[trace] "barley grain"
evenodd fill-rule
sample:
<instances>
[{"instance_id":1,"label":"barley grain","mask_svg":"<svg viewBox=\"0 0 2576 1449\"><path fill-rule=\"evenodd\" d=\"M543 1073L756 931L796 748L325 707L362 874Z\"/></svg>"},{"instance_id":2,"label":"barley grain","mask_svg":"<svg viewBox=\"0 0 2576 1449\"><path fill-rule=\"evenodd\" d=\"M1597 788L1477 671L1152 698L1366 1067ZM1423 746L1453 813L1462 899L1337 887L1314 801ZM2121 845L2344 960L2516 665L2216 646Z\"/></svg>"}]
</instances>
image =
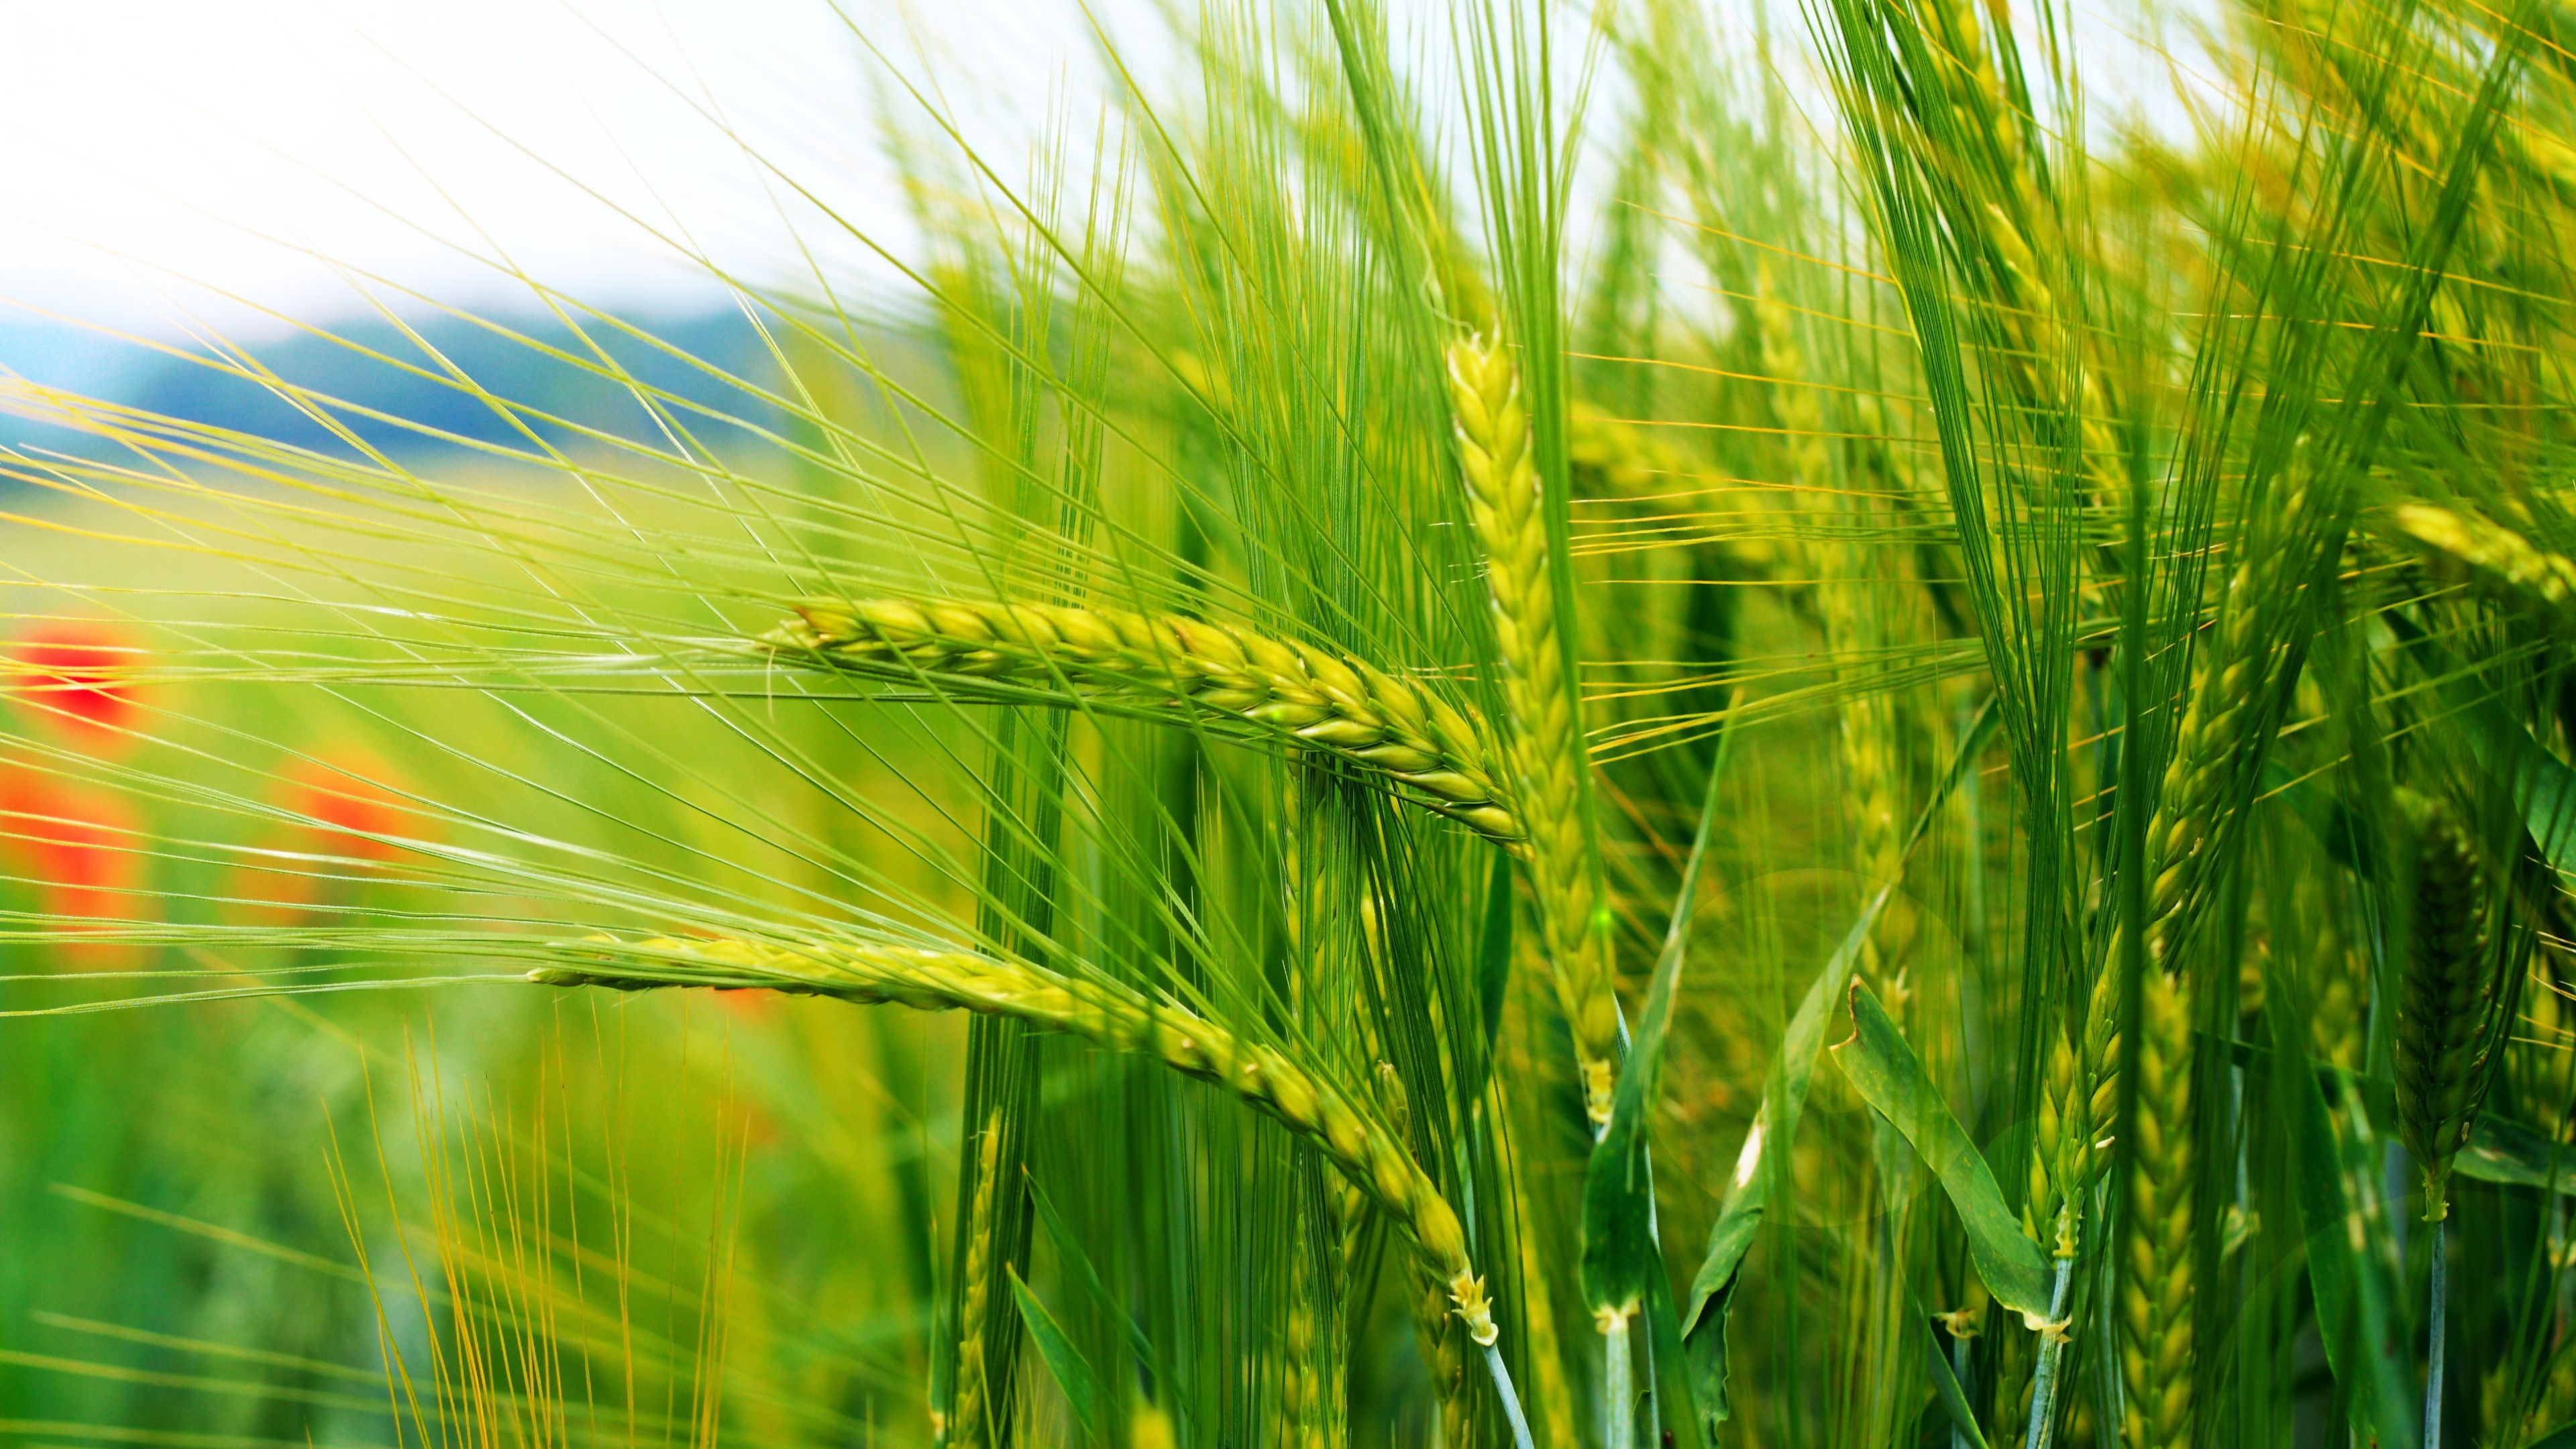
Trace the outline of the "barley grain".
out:
<instances>
[{"instance_id":1,"label":"barley grain","mask_svg":"<svg viewBox=\"0 0 2576 1449\"><path fill-rule=\"evenodd\" d=\"M2488 891L2477 848L2450 805L2409 792L2400 798L2410 833L2407 936L2397 1015L2395 1075L2400 1136L2424 1174L2426 1220L2438 1222L2447 1216L2447 1183L2454 1157L2466 1143L2482 1100L2495 999L2495 974L2489 967Z\"/></svg>"},{"instance_id":2,"label":"barley grain","mask_svg":"<svg viewBox=\"0 0 2576 1449\"><path fill-rule=\"evenodd\" d=\"M1461 339L1447 350L1447 379L1462 475L1473 529L1485 555L1487 588L1511 729L1512 784L1524 835L1539 920L1560 1002L1572 1030L1589 1118L1598 1132L1609 1120L1619 1021L1606 942L1597 917L1602 901L1582 775L1589 763L1581 739L1574 682L1567 674L1540 481L1532 455L1531 423L1518 370L1507 347L1490 336Z\"/></svg>"},{"instance_id":3,"label":"barley grain","mask_svg":"<svg viewBox=\"0 0 2576 1449\"><path fill-rule=\"evenodd\" d=\"M2219 606L2217 621L2172 752L2148 831L2148 860L2153 862L2145 943L2149 962L2172 969L2185 931L2207 892L2219 838L2237 813L2231 796L2242 782L2241 770L2285 665L2273 635L2311 561L2303 534L2310 524L2311 490L2305 478L2292 478L2287 496L2266 523L2249 529Z\"/></svg>"},{"instance_id":4,"label":"barley grain","mask_svg":"<svg viewBox=\"0 0 2576 1449\"><path fill-rule=\"evenodd\" d=\"M986 1344L991 1305L995 1192L1001 1126L998 1113L988 1116L979 1135L978 1173L968 1219L961 1229L968 1235L957 1322L957 1369L944 1443L963 1449L981 1449L992 1441L986 1413L990 1399Z\"/></svg>"},{"instance_id":5,"label":"barley grain","mask_svg":"<svg viewBox=\"0 0 2576 1449\"><path fill-rule=\"evenodd\" d=\"M963 951L851 943L788 945L734 938L694 940L655 938L629 943L601 939L582 943L584 964L539 966L528 977L539 984L642 989L679 986L756 988L929 1010L956 1009L1010 1017L1076 1034L1111 1049L1150 1054L1178 1072L1218 1085L1283 1124L1317 1149L1405 1233L1425 1269L1446 1291L1469 1336L1479 1345L1491 1344L1497 1334L1485 1288L1468 1259L1463 1227L1454 1209L1394 1135L1334 1086L1276 1048L1244 1042L1227 1029L1175 1003L1154 1002L1123 986Z\"/></svg>"},{"instance_id":6,"label":"barley grain","mask_svg":"<svg viewBox=\"0 0 2576 1449\"><path fill-rule=\"evenodd\" d=\"M2192 1131L2191 1014L2182 981L2151 970L2140 989L2126 1252L2117 1303L2124 1391L2123 1442L2133 1449L2172 1449L2193 1444L2195 1410L2194 1223L2196 1177Z\"/></svg>"},{"instance_id":7,"label":"barley grain","mask_svg":"<svg viewBox=\"0 0 2576 1449\"><path fill-rule=\"evenodd\" d=\"M1085 693L1174 708L1225 726L1255 729L1391 778L1417 803L1466 823L1505 845L1520 849L1523 832L1485 732L1471 716L1424 687L1398 679L1361 660L1220 623L1107 609L883 598L857 601L813 601L760 641L782 659L814 661L897 679L944 675L1041 687L1070 686Z\"/></svg>"},{"instance_id":8,"label":"barley grain","mask_svg":"<svg viewBox=\"0 0 2576 1449\"><path fill-rule=\"evenodd\" d=\"M2576 627L2576 560L2538 547L2522 535L2488 519L2464 512L2426 504L2408 503L2394 509L2390 518L2403 536L2450 571L2464 576L2475 588L2503 602L2533 608L2561 629Z\"/></svg>"}]
</instances>

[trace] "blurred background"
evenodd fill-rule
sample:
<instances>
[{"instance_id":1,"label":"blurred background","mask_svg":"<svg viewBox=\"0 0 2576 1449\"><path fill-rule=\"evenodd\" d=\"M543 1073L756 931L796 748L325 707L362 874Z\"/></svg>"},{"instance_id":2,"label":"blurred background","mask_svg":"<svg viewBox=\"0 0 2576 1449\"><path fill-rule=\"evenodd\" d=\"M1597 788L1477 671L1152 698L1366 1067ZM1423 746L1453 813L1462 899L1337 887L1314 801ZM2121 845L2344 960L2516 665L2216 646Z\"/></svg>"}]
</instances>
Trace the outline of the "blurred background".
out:
<instances>
[{"instance_id":1,"label":"blurred background","mask_svg":"<svg viewBox=\"0 0 2576 1449\"><path fill-rule=\"evenodd\" d=\"M918 1442L926 1304L955 1146L957 1024L744 999L655 1002L594 1015L514 991L393 1000L237 1001L0 1022L0 1444L382 1445L471 1426L536 1443L566 1402L667 1440L710 1436L719 1417L767 1442ZM451 361L500 396L631 436L643 423L624 390L560 363L566 305L599 309L714 367L766 378L768 353L718 276L903 309L893 258L922 250L891 152L906 79L937 73L938 104L1014 167L1050 132L1088 138L1107 99L1090 19L1079 6L948 0L916 10L807 0L442 0L438 3L119 0L0 8L0 366L32 381L199 424L311 443L320 431L265 389L201 361L234 357L444 433L358 424L368 443L455 477L481 477L460 444L522 441L495 412L406 366L373 363L344 344ZM464 720L450 760L346 692L80 690L0 724L0 912L233 922L391 921L426 897L369 873L390 854L372 835L457 836L404 804L405 790L490 804L519 771L572 778L507 708ZM55 530L79 505L22 479L0 484L0 575L72 586L12 594L5 631L30 658L121 667L134 620L198 606L139 603L134 555ZM74 974L103 1002L157 989L119 973L221 966L185 952L104 945L0 949L0 1010L54 1010ZM743 411L742 395L655 347L616 347L637 376ZM51 451L114 452L98 439L0 416L0 447L35 472ZM600 1245L586 1282L528 1266L540 1243ZM1109 4L1135 58L1158 53L1150 6ZM143 829L216 840L225 864L136 844ZM585 1354L624 1366L621 1387L548 1381ZM231 735L174 746L175 718L210 708ZM148 581L214 591L220 566L201 556ZM479 1311L497 1336L430 1341ZM509 1341L542 1319L565 1357ZM756 1239L761 1263L736 1290L733 1252Z\"/></svg>"}]
</instances>

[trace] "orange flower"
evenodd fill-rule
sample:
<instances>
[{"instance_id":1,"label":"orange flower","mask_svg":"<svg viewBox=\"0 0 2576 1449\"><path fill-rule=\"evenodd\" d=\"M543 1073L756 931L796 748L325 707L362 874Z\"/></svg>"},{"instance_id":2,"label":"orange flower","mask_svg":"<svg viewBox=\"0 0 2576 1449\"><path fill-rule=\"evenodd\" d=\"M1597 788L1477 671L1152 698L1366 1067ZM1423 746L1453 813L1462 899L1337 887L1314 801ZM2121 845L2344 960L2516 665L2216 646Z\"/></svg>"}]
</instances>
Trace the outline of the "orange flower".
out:
<instances>
[{"instance_id":1,"label":"orange flower","mask_svg":"<svg viewBox=\"0 0 2576 1449\"><path fill-rule=\"evenodd\" d=\"M401 793L396 773L364 756L344 755L334 760L300 760L285 767L277 777L273 798L292 819L282 832L268 834L276 854L243 868L232 891L250 920L288 923L326 907L357 905L360 892L404 852L396 840L416 838L422 833L420 813Z\"/></svg>"},{"instance_id":2,"label":"orange flower","mask_svg":"<svg viewBox=\"0 0 2576 1449\"><path fill-rule=\"evenodd\" d=\"M762 1020L770 1016L780 999L780 994L767 988L745 987L741 988L719 988L714 992L717 1002L733 1014L747 1020Z\"/></svg>"},{"instance_id":3,"label":"orange flower","mask_svg":"<svg viewBox=\"0 0 2576 1449\"><path fill-rule=\"evenodd\" d=\"M16 644L12 673L14 686L30 707L75 733L100 740L123 732L136 712L136 691L129 679L143 653L128 637L103 624L79 621L55 621L38 625Z\"/></svg>"},{"instance_id":4,"label":"orange flower","mask_svg":"<svg viewBox=\"0 0 2576 1449\"><path fill-rule=\"evenodd\" d=\"M0 844L12 872L33 883L47 927L77 930L143 919L145 902L137 893L145 874L138 822L132 808L118 797L23 766L0 773ZM94 969L115 969L130 964L139 951L130 945L101 943L65 947L66 959Z\"/></svg>"},{"instance_id":5,"label":"orange flower","mask_svg":"<svg viewBox=\"0 0 2576 1449\"><path fill-rule=\"evenodd\" d=\"M395 860L402 849L383 837L402 837L416 833L416 812L388 782L394 778L381 764L352 757L339 764L300 760L282 776L285 807L306 822L302 828L313 836L313 852L354 864L379 865Z\"/></svg>"}]
</instances>

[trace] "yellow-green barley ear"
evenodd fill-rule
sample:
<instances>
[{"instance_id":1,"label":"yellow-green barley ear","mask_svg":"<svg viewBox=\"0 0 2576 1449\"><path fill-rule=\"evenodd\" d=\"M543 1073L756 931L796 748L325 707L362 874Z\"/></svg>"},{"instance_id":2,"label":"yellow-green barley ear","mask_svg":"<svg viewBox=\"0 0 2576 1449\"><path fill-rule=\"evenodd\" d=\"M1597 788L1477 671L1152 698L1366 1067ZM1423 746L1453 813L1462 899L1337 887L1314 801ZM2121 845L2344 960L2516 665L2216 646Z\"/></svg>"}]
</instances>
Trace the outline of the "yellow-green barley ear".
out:
<instances>
[{"instance_id":1,"label":"yellow-green barley ear","mask_svg":"<svg viewBox=\"0 0 2576 1449\"><path fill-rule=\"evenodd\" d=\"M1002 1127L998 1113L988 1117L979 1133L978 1175L969 1216L960 1228L966 1235L957 1322L956 1377L941 1435L942 1443L960 1449L979 1449L991 1443L990 1422L992 1366L985 1359L992 1302L997 1164Z\"/></svg>"},{"instance_id":2,"label":"yellow-green barley ear","mask_svg":"<svg viewBox=\"0 0 2576 1449\"><path fill-rule=\"evenodd\" d=\"M1447 351L1447 378L1460 470L1473 530L1484 554L1487 592L1510 731L1511 790L1517 801L1541 933L1576 1048L1587 1113L1597 1132L1609 1122L1619 1024L1592 836L1577 683L1569 671L1541 482L1533 455L1532 422L1515 357L1497 337L1459 339Z\"/></svg>"},{"instance_id":3,"label":"yellow-green barley ear","mask_svg":"<svg viewBox=\"0 0 2576 1449\"><path fill-rule=\"evenodd\" d=\"M1338 1224L1330 1223L1319 1174L1311 1189L1300 1193L1309 1206L1297 1214L1293 1248L1288 1257L1284 1289L1288 1304L1282 1327L1279 1391L1281 1442L1290 1449L1336 1449L1347 1441L1345 1364L1341 1314L1342 1243Z\"/></svg>"},{"instance_id":4,"label":"yellow-green barley ear","mask_svg":"<svg viewBox=\"0 0 2576 1449\"><path fill-rule=\"evenodd\" d=\"M2189 994L2184 979L2149 967L2140 988L2131 1133L2129 1211L2116 1307L2124 1397L2122 1441L2129 1449L2158 1449L2192 1444L2196 1414L2195 1222L2197 1174L2192 1107L2192 1026Z\"/></svg>"},{"instance_id":5,"label":"yellow-green barley ear","mask_svg":"<svg viewBox=\"0 0 2576 1449\"><path fill-rule=\"evenodd\" d=\"M2409 502L2394 509L2389 518L2398 535L2445 573L2457 577L2482 594L2506 606L2528 609L2557 631L2576 631L2576 559L2542 548L2517 531L2467 511Z\"/></svg>"},{"instance_id":6,"label":"yellow-green barley ear","mask_svg":"<svg viewBox=\"0 0 2576 1449\"><path fill-rule=\"evenodd\" d=\"M1175 616L1051 605L878 598L812 601L757 642L783 661L842 668L889 679L942 678L993 683L1112 701L1287 742L1396 784L1403 798L1460 821L1511 849L1522 848L1523 830L1495 748L1481 722L1425 684L1409 681L1362 660L1221 623Z\"/></svg>"},{"instance_id":7,"label":"yellow-green barley ear","mask_svg":"<svg viewBox=\"0 0 2576 1449\"><path fill-rule=\"evenodd\" d=\"M2492 1075L2488 1069L2501 1035L2493 1028L2500 1002L2495 903L2477 843L2450 802L2406 791L2399 798L2405 826L2404 941L2396 1031L2395 1078L2401 1138L2423 1172L2428 1222L2447 1217L2447 1186L2453 1159L2466 1144Z\"/></svg>"},{"instance_id":8,"label":"yellow-green barley ear","mask_svg":"<svg viewBox=\"0 0 2576 1449\"><path fill-rule=\"evenodd\" d=\"M1329 1078L1280 1048L1251 1041L1178 1003L1151 999L1130 987L1093 976L1063 974L1022 961L958 950L843 941L783 943L742 938L682 939L664 937L631 942L596 937L571 947L585 958L579 966L545 965L528 972L531 982L561 987L600 986L631 990L671 987L747 987L928 1010L962 1010L1064 1031L1102 1046L1151 1058L1184 1075L1214 1084L1277 1121L1321 1152L1407 1238L1424 1273L1444 1290L1471 1343L1485 1348L1499 1336L1485 1284L1469 1260L1464 1222L1397 1135Z\"/></svg>"}]
</instances>

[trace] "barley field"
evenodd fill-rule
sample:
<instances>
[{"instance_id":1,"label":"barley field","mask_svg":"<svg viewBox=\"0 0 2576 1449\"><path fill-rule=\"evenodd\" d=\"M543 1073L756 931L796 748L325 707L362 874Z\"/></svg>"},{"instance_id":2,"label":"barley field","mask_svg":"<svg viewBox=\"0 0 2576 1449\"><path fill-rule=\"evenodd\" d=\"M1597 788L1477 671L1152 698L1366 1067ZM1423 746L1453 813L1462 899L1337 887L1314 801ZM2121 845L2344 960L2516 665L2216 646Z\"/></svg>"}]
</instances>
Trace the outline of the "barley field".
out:
<instances>
[{"instance_id":1,"label":"barley field","mask_svg":"<svg viewBox=\"0 0 2576 1449\"><path fill-rule=\"evenodd\" d=\"M1372 0L1208 0L1170 9L1150 53L1102 26L1111 102L1010 155L969 139L932 72L855 89L907 181L899 229L781 167L816 260L750 275L660 238L726 296L756 346L719 358L527 275L525 312L463 311L360 279L378 313L297 337L317 370L214 337L171 354L269 408L252 427L1 377L0 717L0 1442L29 1449L638 1449L638 1445L1922 1449L2576 1446L2576 377L2576 13L2541 0L2238 0L2188 14L1960 0L1457 2L1392 18ZM2158 36L2152 106L2095 79L2105 27ZM579 411L493 384L496 352L601 403Z\"/></svg>"}]
</instances>

